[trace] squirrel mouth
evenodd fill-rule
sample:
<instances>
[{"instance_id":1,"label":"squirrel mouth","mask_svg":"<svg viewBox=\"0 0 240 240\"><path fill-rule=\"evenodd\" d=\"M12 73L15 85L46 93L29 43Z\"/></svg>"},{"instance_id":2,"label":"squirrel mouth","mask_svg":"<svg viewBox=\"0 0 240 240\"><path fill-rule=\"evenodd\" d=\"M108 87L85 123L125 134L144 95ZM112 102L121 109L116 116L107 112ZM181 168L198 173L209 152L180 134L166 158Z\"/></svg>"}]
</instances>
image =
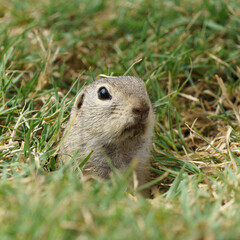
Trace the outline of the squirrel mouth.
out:
<instances>
[{"instance_id":1,"label":"squirrel mouth","mask_svg":"<svg viewBox=\"0 0 240 240\"><path fill-rule=\"evenodd\" d=\"M132 132L135 134L133 135L137 135L144 132L145 128L145 124L140 122L139 124L139 122L134 124L128 125L124 128L124 129L122 133L123 134L127 133Z\"/></svg>"}]
</instances>

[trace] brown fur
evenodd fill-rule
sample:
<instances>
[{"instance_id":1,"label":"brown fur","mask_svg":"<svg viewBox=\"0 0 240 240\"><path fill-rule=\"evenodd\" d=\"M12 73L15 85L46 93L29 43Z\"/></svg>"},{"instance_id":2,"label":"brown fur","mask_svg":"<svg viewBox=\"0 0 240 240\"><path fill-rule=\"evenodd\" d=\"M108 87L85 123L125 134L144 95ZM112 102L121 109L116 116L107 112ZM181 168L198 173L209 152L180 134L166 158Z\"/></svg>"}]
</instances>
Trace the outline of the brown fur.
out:
<instances>
[{"instance_id":1,"label":"brown fur","mask_svg":"<svg viewBox=\"0 0 240 240\"><path fill-rule=\"evenodd\" d=\"M113 165L116 169L123 170L128 166L133 159L138 159L138 164L136 171L138 181L140 185L146 183L149 176L149 161L154 122L154 114L152 106L143 81L135 77L124 76L120 77L111 77L97 80L90 84L84 87L77 97L71 112L71 116L65 131L66 138L60 148L58 156L58 160L63 163L67 162L72 158L67 155L73 155L76 150L80 151L77 157L76 166L92 151L93 152L89 160L84 167L84 173L94 175L103 178L107 178L112 171L106 159L106 155L110 159ZM98 92L101 87L105 87L112 97L110 100L101 100L98 96Z\"/></svg>"}]
</instances>

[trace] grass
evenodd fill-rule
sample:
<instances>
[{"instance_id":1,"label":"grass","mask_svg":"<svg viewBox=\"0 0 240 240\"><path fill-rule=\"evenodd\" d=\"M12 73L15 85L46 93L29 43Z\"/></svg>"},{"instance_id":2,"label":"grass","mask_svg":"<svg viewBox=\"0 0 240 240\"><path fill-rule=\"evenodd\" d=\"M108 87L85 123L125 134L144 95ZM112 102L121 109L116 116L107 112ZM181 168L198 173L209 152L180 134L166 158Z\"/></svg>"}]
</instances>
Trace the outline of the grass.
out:
<instances>
[{"instance_id":1,"label":"grass","mask_svg":"<svg viewBox=\"0 0 240 240\"><path fill-rule=\"evenodd\" d=\"M183 0L159 1L155 0L119 1L98 0L94 1L80 0L69 1L1 0L0 17L0 185L0 239L171 239L238 239L240 219L239 209L240 199L239 188L240 140L239 133L240 35L240 4L236 0L196 1ZM79 177L80 171L71 173L71 164L56 171L49 171L55 168L54 157L58 149L62 124L67 121L74 97L83 85L97 78L99 74L114 75L122 75L127 74L141 77L146 83L152 102L156 106L157 114L153 144L152 169L154 199L144 199L130 187L125 191L132 177L131 170L120 179L117 175L105 182L96 180L88 181Z\"/></svg>"}]
</instances>

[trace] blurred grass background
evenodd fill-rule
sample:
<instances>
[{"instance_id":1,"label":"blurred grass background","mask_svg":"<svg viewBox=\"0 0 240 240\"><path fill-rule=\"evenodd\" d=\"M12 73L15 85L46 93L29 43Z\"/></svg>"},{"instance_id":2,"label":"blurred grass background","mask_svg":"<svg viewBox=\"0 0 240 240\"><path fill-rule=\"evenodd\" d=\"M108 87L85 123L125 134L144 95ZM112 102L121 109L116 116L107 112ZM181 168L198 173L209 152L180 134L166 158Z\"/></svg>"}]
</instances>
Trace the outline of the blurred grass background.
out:
<instances>
[{"instance_id":1,"label":"blurred grass background","mask_svg":"<svg viewBox=\"0 0 240 240\"><path fill-rule=\"evenodd\" d=\"M197 0L193 2L188 0L151 0L121 1L97 0L93 1L81 0L73 0L68 2L61 0L0 0L0 207L0 239L7 239L197 239L238 239L240 218L239 211L240 198L239 189L240 139L239 135L240 73L240 2L235 0ZM50 168L54 169L54 157L57 151L62 124L67 120L74 97L83 85L96 79L100 74L115 75L127 74L141 77L146 83L151 99L157 110L157 115L153 145L152 163L153 191L154 198L150 200L142 199L130 186L127 194L126 189L133 175L127 173L122 179L116 176L105 182L94 181L90 182L79 178L77 173L72 173L69 166L50 172Z\"/></svg>"}]
</instances>

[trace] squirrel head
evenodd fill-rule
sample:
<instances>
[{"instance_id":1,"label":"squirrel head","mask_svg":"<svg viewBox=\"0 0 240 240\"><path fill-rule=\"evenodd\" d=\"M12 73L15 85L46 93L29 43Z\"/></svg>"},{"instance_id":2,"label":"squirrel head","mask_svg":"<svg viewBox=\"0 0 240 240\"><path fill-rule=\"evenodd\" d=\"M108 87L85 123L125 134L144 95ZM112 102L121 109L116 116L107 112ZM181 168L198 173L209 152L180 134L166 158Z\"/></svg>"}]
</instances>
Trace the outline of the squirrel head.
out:
<instances>
[{"instance_id":1,"label":"squirrel head","mask_svg":"<svg viewBox=\"0 0 240 240\"><path fill-rule=\"evenodd\" d=\"M123 76L121 77L110 77L97 80L83 88L76 98L72 111L72 116L75 116L74 124L78 125L80 129L85 129L95 137L101 137L110 141L114 139L123 140L137 136L144 135L148 127L152 128L154 120L154 115L152 106L143 81L139 78L127 76Z\"/></svg>"}]
</instances>

